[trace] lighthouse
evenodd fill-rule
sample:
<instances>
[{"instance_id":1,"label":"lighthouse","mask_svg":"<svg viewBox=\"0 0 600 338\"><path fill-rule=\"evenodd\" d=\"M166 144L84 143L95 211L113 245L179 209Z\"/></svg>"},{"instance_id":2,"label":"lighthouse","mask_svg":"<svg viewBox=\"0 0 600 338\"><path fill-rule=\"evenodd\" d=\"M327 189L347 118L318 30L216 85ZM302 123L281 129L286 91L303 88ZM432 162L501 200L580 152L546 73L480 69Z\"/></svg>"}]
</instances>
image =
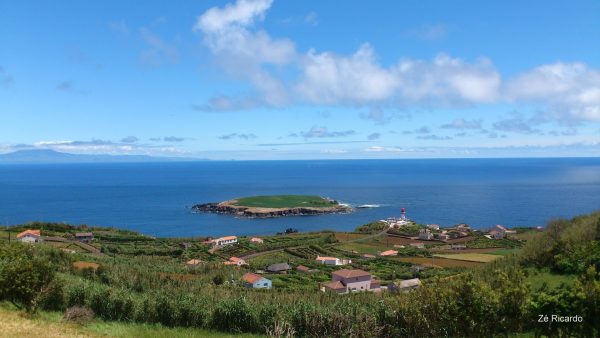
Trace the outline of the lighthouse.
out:
<instances>
[{"instance_id":1,"label":"lighthouse","mask_svg":"<svg viewBox=\"0 0 600 338\"><path fill-rule=\"evenodd\" d=\"M401 218L402 220L406 220L406 210L405 208L401 208Z\"/></svg>"}]
</instances>

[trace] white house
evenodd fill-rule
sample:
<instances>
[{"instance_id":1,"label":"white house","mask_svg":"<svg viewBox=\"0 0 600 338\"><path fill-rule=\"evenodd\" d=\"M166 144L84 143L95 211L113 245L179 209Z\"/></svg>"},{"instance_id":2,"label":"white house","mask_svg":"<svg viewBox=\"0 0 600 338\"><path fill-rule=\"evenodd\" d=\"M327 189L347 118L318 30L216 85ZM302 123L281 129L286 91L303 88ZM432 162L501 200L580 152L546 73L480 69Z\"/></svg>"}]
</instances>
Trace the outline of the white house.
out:
<instances>
[{"instance_id":1,"label":"white house","mask_svg":"<svg viewBox=\"0 0 600 338\"><path fill-rule=\"evenodd\" d=\"M492 238L497 239L502 239L508 236L509 235L516 234L516 231L513 230L509 230L505 227L501 225L495 225L488 233Z\"/></svg>"},{"instance_id":2,"label":"white house","mask_svg":"<svg viewBox=\"0 0 600 338\"><path fill-rule=\"evenodd\" d=\"M428 229L433 230L439 230L440 228L441 227L437 224L428 224L427 227Z\"/></svg>"},{"instance_id":3,"label":"white house","mask_svg":"<svg viewBox=\"0 0 600 338\"><path fill-rule=\"evenodd\" d=\"M260 275L254 273L248 272L242 278L246 287L253 288L260 288L271 289L272 287L272 281Z\"/></svg>"},{"instance_id":4,"label":"white house","mask_svg":"<svg viewBox=\"0 0 600 338\"><path fill-rule=\"evenodd\" d=\"M321 285L321 292L330 291L341 294L350 292L373 291L377 292L381 290L380 282L373 278L371 274L365 271L357 269L342 269L332 273L332 281Z\"/></svg>"},{"instance_id":5,"label":"white house","mask_svg":"<svg viewBox=\"0 0 600 338\"><path fill-rule=\"evenodd\" d=\"M264 242L265 241L261 238L257 237L252 237L250 240L251 243L259 244L263 244Z\"/></svg>"},{"instance_id":6,"label":"white house","mask_svg":"<svg viewBox=\"0 0 600 338\"><path fill-rule=\"evenodd\" d=\"M17 234L16 238L20 241L26 243L35 243L40 242L42 241L41 236L41 231L39 230L26 230L22 232L18 234Z\"/></svg>"},{"instance_id":7,"label":"white house","mask_svg":"<svg viewBox=\"0 0 600 338\"><path fill-rule=\"evenodd\" d=\"M237 236L227 236L218 238L212 240L212 243L216 246L222 246L227 245L234 244L238 242Z\"/></svg>"},{"instance_id":8,"label":"white house","mask_svg":"<svg viewBox=\"0 0 600 338\"><path fill-rule=\"evenodd\" d=\"M321 264L332 265L344 265L352 263L352 261L348 259L340 259L335 257L331 257L317 256L316 261L320 262Z\"/></svg>"}]
</instances>

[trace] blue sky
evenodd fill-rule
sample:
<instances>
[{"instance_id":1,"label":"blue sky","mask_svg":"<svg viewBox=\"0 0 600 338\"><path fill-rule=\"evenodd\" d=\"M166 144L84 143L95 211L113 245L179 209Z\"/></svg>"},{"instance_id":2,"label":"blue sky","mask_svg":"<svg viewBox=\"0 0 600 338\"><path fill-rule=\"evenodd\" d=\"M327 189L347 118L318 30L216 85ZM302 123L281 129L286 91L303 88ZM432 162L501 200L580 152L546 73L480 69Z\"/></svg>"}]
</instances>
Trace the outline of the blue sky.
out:
<instances>
[{"instance_id":1,"label":"blue sky","mask_svg":"<svg viewBox=\"0 0 600 338\"><path fill-rule=\"evenodd\" d=\"M442 157L600 156L600 2L596 1L372 1L366 2L238 0L234 1L145 1L143 5L133 1L16 1L0 3L0 153L39 147L75 153L143 154L221 159L389 158Z\"/></svg>"}]
</instances>

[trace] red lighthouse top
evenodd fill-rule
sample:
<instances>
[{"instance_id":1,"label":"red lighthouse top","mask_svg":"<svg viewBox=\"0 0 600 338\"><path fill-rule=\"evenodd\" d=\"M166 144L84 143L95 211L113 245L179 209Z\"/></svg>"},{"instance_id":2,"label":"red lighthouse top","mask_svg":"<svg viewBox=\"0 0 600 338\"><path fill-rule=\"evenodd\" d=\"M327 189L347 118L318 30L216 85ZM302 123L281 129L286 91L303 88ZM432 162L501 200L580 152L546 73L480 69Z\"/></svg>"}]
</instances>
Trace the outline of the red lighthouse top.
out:
<instances>
[{"instance_id":1,"label":"red lighthouse top","mask_svg":"<svg viewBox=\"0 0 600 338\"><path fill-rule=\"evenodd\" d=\"M406 213L406 209L405 208L401 208L401 211L402 213Z\"/></svg>"}]
</instances>

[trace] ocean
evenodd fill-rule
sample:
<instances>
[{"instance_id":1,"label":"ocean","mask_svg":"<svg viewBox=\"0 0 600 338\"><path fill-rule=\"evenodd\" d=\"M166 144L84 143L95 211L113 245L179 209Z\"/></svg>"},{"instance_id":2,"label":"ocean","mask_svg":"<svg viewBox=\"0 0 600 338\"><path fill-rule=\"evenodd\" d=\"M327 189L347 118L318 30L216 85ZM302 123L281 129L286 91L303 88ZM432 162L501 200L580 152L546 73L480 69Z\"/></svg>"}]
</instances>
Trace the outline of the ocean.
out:
<instances>
[{"instance_id":1,"label":"ocean","mask_svg":"<svg viewBox=\"0 0 600 338\"><path fill-rule=\"evenodd\" d=\"M155 236L172 237L273 234L291 227L301 231L330 230L350 231L362 224L400 214L400 208L406 208L408 217L420 223L436 223L446 227L463 222L481 230L497 224L509 226L538 226L555 217L570 217L600 209L600 158L546 158L542 159L432 159L410 160L321 160L299 161L202 161L198 162L24 165L0 165L0 223L13 225L33 221L50 221L124 228ZM245 196L273 194L306 194L326 196L351 205L378 204L379 208L357 209L354 213L314 216L305 216L265 219L241 219L226 215L191 213L192 204L219 201Z\"/></svg>"}]
</instances>

